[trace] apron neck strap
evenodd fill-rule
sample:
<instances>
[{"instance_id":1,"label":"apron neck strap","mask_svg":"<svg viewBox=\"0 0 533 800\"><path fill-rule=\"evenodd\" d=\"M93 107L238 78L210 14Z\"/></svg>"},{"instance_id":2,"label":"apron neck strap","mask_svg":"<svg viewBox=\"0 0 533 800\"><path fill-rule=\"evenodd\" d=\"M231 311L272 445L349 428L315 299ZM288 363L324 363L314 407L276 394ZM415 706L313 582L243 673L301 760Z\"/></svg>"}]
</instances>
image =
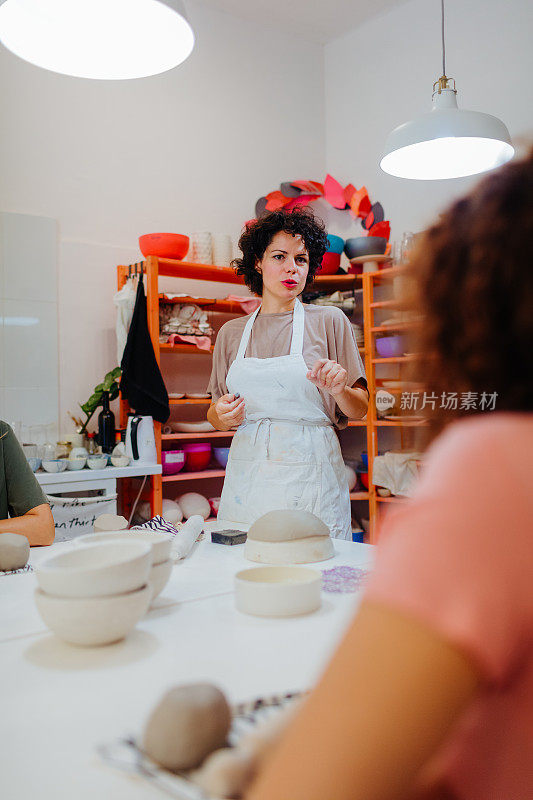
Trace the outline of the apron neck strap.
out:
<instances>
[{"instance_id":1,"label":"apron neck strap","mask_svg":"<svg viewBox=\"0 0 533 800\"><path fill-rule=\"evenodd\" d=\"M301 301L296 298L293 315L292 335L291 342L290 355L298 355L303 353L303 343L305 323L305 313ZM244 359L245 354L251 334L252 327L261 308L261 305L251 316L248 320L244 329L237 354L236 360Z\"/></svg>"}]
</instances>

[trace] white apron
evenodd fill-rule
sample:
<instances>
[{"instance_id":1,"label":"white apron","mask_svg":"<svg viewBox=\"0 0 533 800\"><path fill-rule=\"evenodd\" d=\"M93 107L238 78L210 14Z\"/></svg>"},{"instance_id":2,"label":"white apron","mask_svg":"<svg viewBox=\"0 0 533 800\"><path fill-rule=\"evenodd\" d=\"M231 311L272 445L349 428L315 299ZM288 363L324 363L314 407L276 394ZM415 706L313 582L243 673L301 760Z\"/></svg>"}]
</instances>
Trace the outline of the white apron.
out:
<instances>
[{"instance_id":1,"label":"white apron","mask_svg":"<svg viewBox=\"0 0 533 800\"><path fill-rule=\"evenodd\" d=\"M306 377L308 369L303 357L305 314L302 304L297 299L294 309L290 355L264 359L244 357L254 322L260 308L251 316L245 327L237 355L228 372L226 382L229 393L241 395L245 400L246 418L235 433L230 451L217 520L227 526L236 523L249 525L268 511L280 509L300 509L309 511L321 518L329 528L333 537L351 540L351 513L348 484L339 442L317 387Z\"/></svg>"}]
</instances>

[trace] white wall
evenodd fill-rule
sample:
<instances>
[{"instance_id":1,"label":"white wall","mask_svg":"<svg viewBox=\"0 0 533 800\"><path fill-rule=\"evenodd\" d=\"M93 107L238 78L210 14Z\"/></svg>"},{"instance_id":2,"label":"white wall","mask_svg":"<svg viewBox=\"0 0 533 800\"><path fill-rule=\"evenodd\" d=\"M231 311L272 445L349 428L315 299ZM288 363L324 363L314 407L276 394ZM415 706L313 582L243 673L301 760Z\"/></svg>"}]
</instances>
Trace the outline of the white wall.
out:
<instances>
[{"instance_id":1,"label":"white wall","mask_svg":"<svg viewBox=\"0 0 533 800\"><path fill-rule=\"evenodd\" d=\"M0 47L0 92L3 100L0 163L2 210L57 218L60 232L59 303L60 420L64 431L70 429L66 412L85 400L106 371L115 365L113 292L116 286L116 264L140 260L136 238L145 232L209 230L238 237L242 224L253 215L255 200L283 180L324 174L325 162L323 47L257 26L189 1L187 7L197 42L191 57L180 67L162 75L136 81L102 82L76 79L47 72L27 64ZM206 291L200 284L186 283L180 289Z\"/></svg>"},{"instance_id":2,"label":"white wall","mask_svg":"<svg viewBox=\"0 0 533 800\"><path fill-rule=\"evenodd\" d=\"M394 127L430 110L432 83L441 75L440 4L437 0L410 0L383 16L373 19L325 47L326 133L326 167L338 180L366 186L373 202L381 201L392 228L391 240L399 239L404 230L420 231L441 208L470 188L477 179L467 178L445 181L410 181L389 176L380 170L379 163L386 137ZM459 106L495 115L505 122L516 145L527 139L533 144L533 94L531 89L533 10L532 0L509 0L505 3L494 0L446 0L446 72L457 81Z\"/></svg>"}]
</instances>

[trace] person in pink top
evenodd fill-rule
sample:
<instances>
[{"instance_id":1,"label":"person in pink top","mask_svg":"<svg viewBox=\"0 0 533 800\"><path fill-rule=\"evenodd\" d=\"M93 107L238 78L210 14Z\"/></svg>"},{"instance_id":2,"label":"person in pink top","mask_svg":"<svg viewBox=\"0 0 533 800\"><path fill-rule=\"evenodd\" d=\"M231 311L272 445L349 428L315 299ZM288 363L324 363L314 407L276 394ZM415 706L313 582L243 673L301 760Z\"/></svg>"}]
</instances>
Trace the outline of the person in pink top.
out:
<instances>
[{"instance_id":1,"label":"person in pink top","mask_svg":"<svg viewBox=\"0 0 533 800\"><path fill-rule=\"evenodd\" d=\"M460 402L427 414L433 436L415 494L387 515L380 529L375 570L368 582L359 611L325 673L252 784L246 800L531 800L533 796L533 445L533 275L527 256L533 237L533 153L488 175L470 195L458 201L426 232L412 260L419 294L416 307L426 317L419 339L424 365L420 375L429 396L456 392L459 399L474 396L491 411L483 413Z\"/></svg>"}]
</instances>

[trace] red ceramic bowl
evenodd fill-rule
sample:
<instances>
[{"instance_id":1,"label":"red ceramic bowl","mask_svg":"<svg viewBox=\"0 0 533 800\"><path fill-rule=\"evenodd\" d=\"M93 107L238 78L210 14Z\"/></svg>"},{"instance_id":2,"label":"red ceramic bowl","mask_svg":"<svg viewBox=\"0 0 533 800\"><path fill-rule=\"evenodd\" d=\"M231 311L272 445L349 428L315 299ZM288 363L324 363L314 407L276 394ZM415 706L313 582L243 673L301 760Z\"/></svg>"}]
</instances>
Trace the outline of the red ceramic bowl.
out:
<instances>
[{"instance_id":1,"label":"red ceramic bowl","mask_svg":"<svg viewBox=\"0 0 533 800\"><path fill-rule=\"evenodd\" d=\"M188 471L199 471L207 468L211 460L211 453L212 451L211 444L207 443L201 443L197 444L184 445L186 469Z\"/></svg>"},{"instance_id":2,"label":"red ceramic bowl","mask_svg":"<svg viewBox=\"0 0 533 800\"><path fill-rule=\"evenodd\" d=\"M358 476L363 486L367 489L368 489L369 485L368 472L358 472Z\"/></svg>"},{"instance_id":3,"label":"red ceramic bowl","mask_svg":"<svg viewBox=\"0 0 533 800\"><path fill-rule=\"evenodd\" d=\"M189 236L172 233L151 233L139 237L139 246L142 253L145 257L152 256L180 260L184 258L189 248Z\"/></svg>"},{"instance_id":4,"label":"red ceramic bowl","mask_svg":"<svg viewBox=\"0 0 533 800\"><path fill-rule=\"evenodd\" d=\"M337 253L330 252L326 252L323 257L321 265L319 269L317 270L316 275L332 275L336 274L339 268L340 264L341 254Z\"/></svg>"},{"instance_id":5,"label":"red ceramic bowl","mask_svg":"<svg viewBox=\"0 0 533 800\"><path fill-rule=\"evenodd\" d=\"M185 452L182 450L174 450L170 451L162 451L162 475L172 475L176 474L182 470L185 464Z\"/></svg>"}]
</instances>

